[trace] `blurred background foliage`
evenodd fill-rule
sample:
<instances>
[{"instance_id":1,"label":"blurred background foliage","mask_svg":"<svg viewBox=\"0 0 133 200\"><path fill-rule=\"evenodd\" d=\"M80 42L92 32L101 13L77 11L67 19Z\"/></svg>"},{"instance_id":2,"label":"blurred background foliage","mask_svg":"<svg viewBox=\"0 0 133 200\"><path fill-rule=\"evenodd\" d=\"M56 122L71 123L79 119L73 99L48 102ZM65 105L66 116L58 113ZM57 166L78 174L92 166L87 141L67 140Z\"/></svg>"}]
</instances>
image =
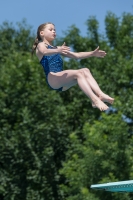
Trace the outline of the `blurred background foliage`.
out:
<instances>
[{"instance_id":1,"label":"blurred background foliage","mask_svg":"<svg viewBox=\"0 0 133 200\"><path fill-rule=\"evenodd\" d=\"M86 51L92 51L98 46L107 52L107 56L103 59L97 58L90 58L82 60L68 59L64 58L64 69L78 69L86 67L90 69L95 78L104 92L115 98L115 102L106 113L102 113L97 109L93 109L89 100L77 86L75 86L65 92L61 92L51 91L45 82L45 78L43 70L36 57L31 55L31 48L34 41L35 35L26 21L19 22L16 26L8 22L4 22L0 27L0 130L0 200L88 200L114 200L123 199L128 200L132 199L132 194L107 193L102 191L92 191L90 188L91 184L104 183L108 182L129 180L133 179L133 76L133 15L129 13L125 13L119 18L112 13L108 13L105 18L105 34L99 33L99 23L95 17L90 17L86 22L87 32L87 36L83 37L77 27L73 25L66 30L62 38L57 38L55 44L61 45L65 41L67 45L77 52Z\"/></svg>"}]
</instances>

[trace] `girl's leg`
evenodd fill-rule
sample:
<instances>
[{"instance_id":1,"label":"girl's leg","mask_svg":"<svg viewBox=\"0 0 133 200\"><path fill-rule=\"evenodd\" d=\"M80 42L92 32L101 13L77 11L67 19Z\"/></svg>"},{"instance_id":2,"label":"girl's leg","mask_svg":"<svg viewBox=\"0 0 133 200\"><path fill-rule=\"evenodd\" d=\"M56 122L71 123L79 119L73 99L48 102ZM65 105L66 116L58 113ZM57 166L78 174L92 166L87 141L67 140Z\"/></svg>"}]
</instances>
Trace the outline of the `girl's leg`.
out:
<instances>
[{"instance_id":1,"label":"girl's leg","mask_svg":"<svg viewBox=\"0 0 133 200\"><path fill-rule=\"evenodd\" d=\"M94 105L94 106L98 108L102 111L109 109L107 108L109 107L105 104L95 95L90 86L86 80L85 75L83 70L66 70L61 72L55 73L50 72L48 76L48 81L51 86L52 87L56 89L61 87L65 88L66 87L70 87L68 86L73 85L77 82L82 91L90 98Z\"/></svg>"},{"instance_id":2,"label":"girl's leg","mask_svg":"<svg viewBox=\"0 0 133 200\"><path fill-rule=\"evenodd\" d=\"M93 77L89 69L87 68L83 68L82 70L84 71L85 77L90 86L95 93L102 101L107 102L111 104L113 103L114 99L102 92L102 91L98 85L96 81Z\"/></svg>"}]
</instances>

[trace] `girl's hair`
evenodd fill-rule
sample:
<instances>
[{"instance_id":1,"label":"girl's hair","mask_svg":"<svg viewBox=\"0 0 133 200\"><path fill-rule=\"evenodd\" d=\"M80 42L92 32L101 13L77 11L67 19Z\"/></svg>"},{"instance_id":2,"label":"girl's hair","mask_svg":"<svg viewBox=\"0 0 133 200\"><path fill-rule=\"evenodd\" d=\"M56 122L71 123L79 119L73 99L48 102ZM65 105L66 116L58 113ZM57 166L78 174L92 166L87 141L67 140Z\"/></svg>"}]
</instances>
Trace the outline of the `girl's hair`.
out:
<instances>
[{"instance_id":1,"label":"girl's hair","mask_svg":"<svg viewBox=\"0 0 133 200\"><path fill-rule=\"evenodd\" d=\"M32 51L31 54L33 55L35 50L36 50L38 43L42 40L40 36L40 32L43 31L46 26L46 25L51 24L55 25L53 23L49 22L42 24L38 27L37 31L37 35L33 45L32 47Z\"/></svg>"}]
</instances>

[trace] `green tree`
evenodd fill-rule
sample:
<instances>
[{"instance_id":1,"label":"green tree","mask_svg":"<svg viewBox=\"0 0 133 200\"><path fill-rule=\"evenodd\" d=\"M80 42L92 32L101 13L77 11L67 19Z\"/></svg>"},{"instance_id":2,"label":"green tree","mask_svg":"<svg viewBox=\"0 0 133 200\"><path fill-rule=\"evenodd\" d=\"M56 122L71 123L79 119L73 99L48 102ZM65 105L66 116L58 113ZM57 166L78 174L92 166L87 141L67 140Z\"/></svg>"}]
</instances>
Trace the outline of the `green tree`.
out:
<instances>
[{"instance_id":1,"label":"green tree","mask_svg":"<svg viewBox=\"0 0 133 200\"><path fill-rule=\"evenodd\" d=\"M132 158L133 154L132 145L132 137L128 131L129 129L127 123L123 121L120 113L108 115L103 113L100 121L94 121L93 125L87 122L84 126L82 136L84 139L84 141L78 138L75 132L71 133L70 138L71 142L70 147L68 152L67 150L67 162L64 162L63 168L60 171L61 174L65 175L66 179L65 184L60 186L64 192L64 199L72 200L76 199L84 199L82 200L91 199L102 199L104 196L104 199L130 199L130 195L124 195L107 193L105 192L93 191L89 187L93 184L112 182L118 181L129 180L133 177L131 173L133 164Z\"/></svg>"},{"instance_id":2,"label":"green tree","mask_svg":"<svg viewBox=\"0 0 133 200\"><path fill-rule=\"evenodd\" d=\"M1 108L0 113L0 152L1 156L0 167L0 180L1 178L0 193L1 197L5 200L12 199L56 199L60 196L58 188L60 180L58 171L61 166L61 161L64 159L68 141L67 135L71 131L71 127L67 126L67 114L66 109L62 102L60 95L56 92L50 91L45 83L44 74L40 64L40 67L36 58L32 58L29 51L31 46L23 47L19 50L17 38L23 43L30 38L34 41L33 36L29 35L30 29L24 31L27 35L23 36L23 32L20 27L17 31L12 28L15 35L11 34L16 42L13 47L12 41L12 37L6 37L6 34L2 44L3 52L2 58L3 60L0 70L0 88L1 86L0 95L0 104ZM10 25L6 23L6 28L1 29L2 34L10 32ZM8 48L3 45L9 42ZM14 49L11 54L10 47Z\"/></svg>"},{"instance_id":3,"label":"green tree","mask_svg":"<svg viewBox=\"0 0 133 200\"><path fill-rule=\"evenodd\" d=\"M71 143L69 150L67 152L67 158L61 171L61 174L65 175L66 180L65 184L62 184L61 187L64 192L64 199L88 199L93 198L106 199L130 199L132 194L121 195L102 192L94 192L90 190L90 184L103 183L115 181L129 180L133 178L132 169L133 164L132 161L132 146L133 120L133 108L132 99L133 95L132 84L133 80L132 76L133 66L133 57L131 49L133 46L133 15L124 13L121 18L117 18L114 14L108 13L105 19L106 33L104 37L98 33L98 23L94 18L90 18L87 22L89 33L88 38L80 36L79 31L76 27L72 26L66 34L64 41L73 47L75 51L87 51L99 42L100 48L107 51L107 57L103 60L92 58L78 61L79 63L79 67L88 67L91 71L103 90L110 95L115 97L115 102L112 108L105 116L96 111L93 115L89 109L88 112L89 119L84 121L82 125L86 124L79 134L78 129L75 129L73 133L70 135ZM80 99L79 94L76 93L77 98ZM88 137L83 138L87 132ZM92 192L97 196L92 197ZM69 64L73 62L70 59ZM75 37L71 35L77 35ZM85 103L84 106L88 106ZM84 109L82 113L84 114Z\"/></svg>"}]
</instances>

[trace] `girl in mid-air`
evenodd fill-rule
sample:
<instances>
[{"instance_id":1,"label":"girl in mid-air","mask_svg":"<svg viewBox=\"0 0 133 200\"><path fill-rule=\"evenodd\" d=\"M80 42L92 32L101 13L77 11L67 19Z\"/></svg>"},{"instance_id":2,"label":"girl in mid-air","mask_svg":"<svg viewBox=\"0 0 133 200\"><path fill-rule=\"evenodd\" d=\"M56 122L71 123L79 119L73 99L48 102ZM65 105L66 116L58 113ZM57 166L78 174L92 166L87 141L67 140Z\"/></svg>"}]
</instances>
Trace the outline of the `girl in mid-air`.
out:
<instances>
[{"instance_id":1,"label":"girl in mid-air","mask_svg":"<svg viewBox=\"0 0 133 200\"><path fill-rule=\"evenodd\" d=\"M55 27L53 23L48 22L43 24L38 27L37 34L32 50L33 54L35 49L36 50L36 54L38 58L41 65L43 66L46 77L46 81L49 87L53 90L61 91L65 91L69 89L71 87L77 84L84 93L89 97L92 102L92 106L97 108L102 111L108 110L108 106L103 102L107 102L111 104L113 103L114 99L102 92L97 83L93 77L89 69L88 68L84 68L76 70L63 70L63 62L61 56L61 55L65 56L69 58L80 59L82 59L90 57L99 57L104 58L105 54L106 55L105 51L99 50L99 47L94 50L95 51L87 52L72 52L69 47L65 45L65 43L61 46L52 46L52 43L56 36L56 32Z\"/></svg>"}]
</instances>

